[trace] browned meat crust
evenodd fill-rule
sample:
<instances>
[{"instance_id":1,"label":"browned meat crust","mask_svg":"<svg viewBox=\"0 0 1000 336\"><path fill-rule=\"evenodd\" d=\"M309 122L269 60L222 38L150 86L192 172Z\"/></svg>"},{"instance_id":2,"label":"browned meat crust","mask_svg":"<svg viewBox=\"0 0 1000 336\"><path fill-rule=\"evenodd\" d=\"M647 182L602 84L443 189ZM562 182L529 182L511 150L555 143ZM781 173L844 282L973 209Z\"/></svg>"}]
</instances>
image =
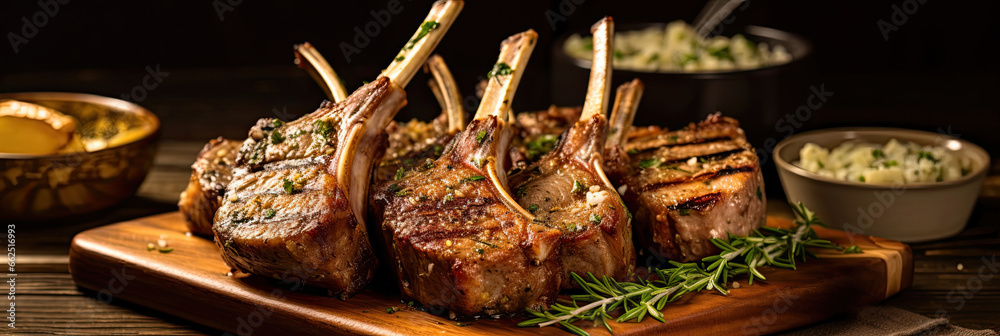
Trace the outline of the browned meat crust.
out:
<instances>
[{"instance_id":1,"label":"browned meat crust","mask_svg":"<svg viewBox=\"0 0 1000 336\"><path fill-rule=\"evenodd\" d=\"M194 233L204 235L212 235L211 229L215 213L221 203L225 190L231 179L237 153L241 142L220 137L212 140L203 147L192 167L192 172L188 186L185 191L181 194L178 206L187 221L188 230Z\"/></svg>"},{"instance_id":2,"label":"browned meat crust","mask_svg":"<svg viewBox=\"0 0 1000 336\"><path fill-rule=\"evenodd\" d=\"M238 172L228 187L223 205L216 214L213 228L224 259L231 267L249 273L267 276L282 276L290 273L311 285L327 288L344 296L355 293L371 279L377 264L363 222L366 199L350 200L352 188L363 188L371 171L344 171L355 166L339 166L342 156L348 155L355 160L375 160L384 148L384 126L395 112L405 104L405 94L384 76L361 88L340 104L325 103L319 110L284 125L275 119L263 119L252 129L237 158L238 168L246 169L245 173ZM365 132L366 127L372 127L362 138L355 132Z\"/></svg>"},{"instance_id":3,"label":"browned meat crust","mask_svg":"<svg viewBox=\"0 0 1000 336\"><path fill-rule=\"evenodd\" d=\"M483 130L482 141L492 141L497 119L485 120L475 120L464 133L460 134L454 149L446 153L429 168L409 173L399 181L382 187L376 193L376 202L381 204L383 234L395 263L391 266L399 275L402 293L428 306L446 308L460 315L494 314L519 312L526 308L540 308L556 299L562 278L557 251L543 251L543 257L538 257L539 245L557 245L559 231L535 225L510 209L501 202L487 177L484 166L468 162L461 153L468 153L478 146L475 136Z\"/></svg>"},{"instance_id":4,"label":"browned meat crust","mask_svg":"<svg viewBox=\"0 0 1000 336\"><path fill-rule=\"evenodd\" d=\"M645 134L631 139L624 149L611 149L606 153L609 176L623 185L619 188L625 200L636 216L636 242L639 248L676 260L692 261L717 252L717 248L710 242L710 238L725 238L727 234L746 235L763 224L765 217L765 200L761 171L754 149L747 142L736 120L715 114L705 120L678 131L661 131L657 133L641 130Z\"/></svg>"},{"instance_id":5,"label":"browned meat crust","mask_svg":"<svg viewBox=\"0 0 1000 336\"><path fill-rule=\"evenodd\" d=\"M564 140L557 145L557 149L522 171L510 176L511 186L520 205L533 213L536 222L561 231L560 256L565 279L570 279L569 273L574 272L580 275L591 273L598 277L606 276L621 280L627 279L634 272L635 259L630 215L615 190L604 182L595 170L592 154L603 148L603 139L606 122L602 116L595 116L588 120L581 121L566 134ZM563 281L563 288L576 287L575 281Z\"/></svg>"}]
</instances>

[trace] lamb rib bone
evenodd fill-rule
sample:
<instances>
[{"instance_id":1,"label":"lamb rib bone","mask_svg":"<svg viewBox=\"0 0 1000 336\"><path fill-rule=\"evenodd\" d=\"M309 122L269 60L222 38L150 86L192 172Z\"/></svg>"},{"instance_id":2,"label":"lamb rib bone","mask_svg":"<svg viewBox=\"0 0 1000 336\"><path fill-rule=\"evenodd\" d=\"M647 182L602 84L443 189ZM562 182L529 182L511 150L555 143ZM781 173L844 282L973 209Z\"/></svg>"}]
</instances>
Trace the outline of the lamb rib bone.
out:
<instances>
[{"instance_id":1,"label":"lamb rib bone","mask_svg":"<svg viewBox=\"0 0 1000 336\"><path fill-rule=\"evenodd\" d=\"M609 121L611 130L606 143L606 148L623 146L627 142L631 127L645 87L640 79L634 79L623 84L617 89L613 110Z\"/></svg>"},{"instance_id":2,"label":"lamb rib bone","mask_svg":"<svg viewBox=\"0 0 1000 336\"><path fill-rule=\"evenodd\" d=\"M425 64L424 70L430 73L432 77L428 84L447 116L448 124L448 132L454 134L463 130L467 123L465 119L465 111L463 105L463 99L451 72L448 68L442 57L438 55L432 55Z\"/></svg>"},{"instance_id":3,"label":"lamb rib bone","mask_svg":"<svg viewBox=\"0 0 1000 336\"><path fill-rule=\"evenodd\" d=\"M294 46L296 59L295 64L307 71L310 75L321 87L329 99L334 102L339 102L345 100L348 94L340 78L323 56L308 42Z\"/></svg>"},{"instance_id":4,"label":"lamb rib bone","mask_svg":"<svg viewBox=\"0 0 1000 336\"><path fill-rule=\"evenodd\" d=\"M216 214L213 228L227 264L246 273L271 276L290 273L313 285L347 296L361 289L372 277L377 263L369 241L365 223L366 193L373 164L384 147L385 126L406 102L403 89L451 25L463 5L461 1L436 1L424 22L383 74L357 90L339 104L325 103L316 111L286 124L271 118L261 120L251 131L236 160L240 172L229 186L226 196L228 200Z\"/></svg>"}]
</instances>

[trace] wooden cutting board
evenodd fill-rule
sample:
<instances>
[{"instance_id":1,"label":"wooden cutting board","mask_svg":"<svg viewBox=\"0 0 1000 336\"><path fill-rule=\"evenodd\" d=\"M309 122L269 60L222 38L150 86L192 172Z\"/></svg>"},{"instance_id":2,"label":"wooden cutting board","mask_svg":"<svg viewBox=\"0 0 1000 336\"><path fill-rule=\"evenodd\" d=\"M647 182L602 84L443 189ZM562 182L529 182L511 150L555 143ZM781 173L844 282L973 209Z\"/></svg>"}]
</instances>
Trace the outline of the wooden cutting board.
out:
<instances>
[{"instance_id":1,"label":"wooden cutting board","mask_svg":"<svg viewBox=\"0 0 1000 336\"><path fill-rule=\"evenodd\" d=\"M216 246L205 238L187 235L182 216L176 212L138 219L88 230L77 235L72 242L69 264L73 279L78 285L95 291L102 301L126 300L238 335L376 334L433 335L535 333L553 335L569 335L559 327L519 328L515 325L524 317L483 320L461 323L409 308L401 302L395 285L374 283L348 301L278 286L282 281L252 276L228 276L230 269L222 261ZM665 307L666 324L647 317L640 323L610 323L616 335L675 333L757 335L789 329L824 320L834 315L880 301L911 285L913 267L910 247L902 243L871 237L854 236L852 241L864 250L863 254L822 253L821 258L802 263L796 271L766 267L761 269L769 281L748 285L744 279L727 297L711 292L689 294ZM853 244L845 232L816 227L820 236L845 246ZM147 250L147 244L157 241L162 235L174 249L170 254ZM594 335L607 335L606 329L581 320L576 324ZM789 220L769 218L767 225L781 227L792 226ZM391 314L386 311L390 306L402 309ZM644 265L647 257L640 256L639 265Z\"/></svg>"}]
</instances>

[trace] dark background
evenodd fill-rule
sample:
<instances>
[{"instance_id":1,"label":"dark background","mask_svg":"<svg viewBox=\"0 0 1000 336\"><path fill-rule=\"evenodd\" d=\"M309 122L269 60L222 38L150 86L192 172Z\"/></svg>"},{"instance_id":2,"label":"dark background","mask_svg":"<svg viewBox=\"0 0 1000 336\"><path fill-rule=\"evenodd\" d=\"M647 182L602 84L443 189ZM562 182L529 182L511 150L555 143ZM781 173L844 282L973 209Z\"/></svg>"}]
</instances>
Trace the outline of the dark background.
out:
<instances>
[{"instance_id":1,"label":"dark background","mask_svg":"<svg viewBox=\"0 0 1000 336\"><path fill-rule=\"evenodd\" d=\"M339 48L340 42L353 43L354 29L373 20L369 12L385 9L388 1L355 2L241 1L220 17L212 1L119 1L89 2L68 0L16 54L8 41L12 32L22 36L22 16L31 20L42 8L37 1L5 1L0 7L4 43L0 47L0 92L33 91L73 91L119 97L141 83L147 66L158 66L170 75L140 103L163 118L165 139L204 140L217 135L241 137L256 118L272 116L275 110L297 115L314 110L324 96L307 75L292 64L292 44L310 41L323 53L351 88L375 77L422 21L431 2L401 0L402 12L392 16L390 23L349 63ZM752 0L745 10L737 10L724 34L738 33L743 25L756 24L801 34L811 41L815 49L815 80L837 94L808 120L799 131L826 127L890 125L934 131L946 130L983 146L996 157L1000 150L1000 118L995 98L999 89L996 62L1000 33L996 1L954 1L926 0L886 42L876 23L879 19L891 22L892 5L901 6L905 1L782 1ZM437 50L448 62L466 95L471 95L477 79L491 68L502 38L531 27L542 36L515 102L515 110L542 109L552 103L551 42L562 34L586 28L604 15L612 15L619 24L631 22L665 22L677 19L694 20L704 1L595 1L557 1L470 1L454 26ZM439 112L420 74L408 91L410 103L396 119L426 118ZM698 119L697 115L663 117L659 124L676 127ZM553 29L545 13L550 10L567 14ZM789 94L805 99L809 92L805 87ZM586 82L563 89L584 91Z\"/></svg>"}]
</instances>

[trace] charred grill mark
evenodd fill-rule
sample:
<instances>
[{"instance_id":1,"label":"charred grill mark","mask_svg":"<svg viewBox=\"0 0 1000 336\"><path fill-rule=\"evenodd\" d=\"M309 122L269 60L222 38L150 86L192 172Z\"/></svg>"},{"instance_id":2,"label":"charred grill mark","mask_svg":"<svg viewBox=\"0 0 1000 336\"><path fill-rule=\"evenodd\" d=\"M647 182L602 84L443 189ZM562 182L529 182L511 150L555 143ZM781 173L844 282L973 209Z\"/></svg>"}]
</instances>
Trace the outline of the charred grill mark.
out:
<instances>
[{"instance_id":1,"label":"charred grill mark","mask_svg":"<svg viewBox=\"0 0 1000 336\"><path fill-rule=\"evenodd\" d=\"M656 139L646 140L642 147L636 147L637 153L642 153L657 150L663 148L668 148L691 145L711 143L732 140L733 138L726 136L721 137L702 138L687 142L676 141L672 143L662 144L657 144L657 140L663 140L658 138ZM641 142L644 140L633 140L633 142Z\"/></svg>"},{"instance_id":2,"label":"charred grill mark","mask_svg":"<svg viewBox=\"0 0 1000 336\"><path fill-rule=\"evenodd\" d=\"M662 166L681 163L689 161L692 158L697 158L698 162L707 162L721 160L736 154L746 151L746 148L738 148L736 149L703 155L697 156L691 156L683 158L665 161L660 164Z\"/></svg>"},{"instance_id":3,"label":"charred grill mark","mask_svg":"<svg viewBox=\"0 0 1000 336\"><path fill-rule=\"evenodd\" d=\"M710 208L716 204L721 197L721 193L717 192L691 198L679 204L671 205L666 208L669 210L682 210L686 209L702 211Z\"/></svg>"},{"instance_id":4,"label":"charred grill mark","mask_svg":"<svg viewBox=\"0 0 1000 336\"><path fill-rule=\"evenodd\" d=\"M714 172L703 173L693 178L684 178L675 180L652 183L638 188L638 192L648 192L675 185L692 182L702 181L706 181L733 174L740 173L746 173L753 172L756 168L753 166L747 165L749 166L733 167L726 167Z\"/></svg>"}]
</instances>

